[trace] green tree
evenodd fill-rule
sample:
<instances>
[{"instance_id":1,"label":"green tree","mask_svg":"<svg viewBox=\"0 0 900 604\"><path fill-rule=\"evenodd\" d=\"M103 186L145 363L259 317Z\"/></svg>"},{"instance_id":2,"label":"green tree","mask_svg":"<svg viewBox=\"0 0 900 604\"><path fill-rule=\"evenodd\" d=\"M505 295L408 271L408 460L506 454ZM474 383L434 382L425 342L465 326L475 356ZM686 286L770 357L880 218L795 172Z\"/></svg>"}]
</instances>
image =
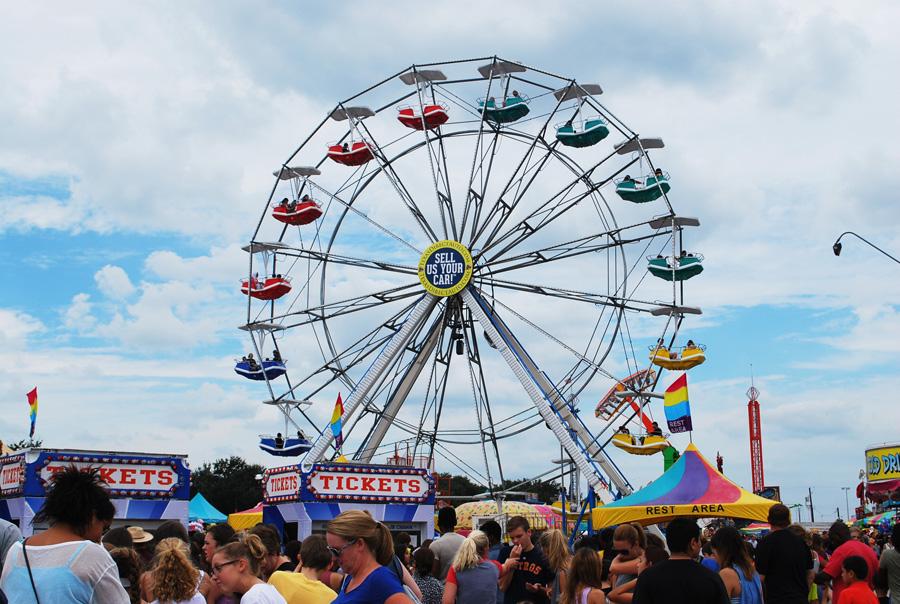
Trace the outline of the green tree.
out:
<instances>
[{"instance_id":1,"label":"green tree","mask_svg":"<svg viewBox=\"0 0 900 604\"><path fill-rule=\"evenodd\" d=\"M262 500L263 495L261 482L255 477L263 473L264 467L257 464L249 464L241 457L234 456L227 458L217 459L212 464L204 463L196 470L192 471L191 480L191 497L199 492L217 509L223 513L228 514L253 507Z\"/></svg>"},{"instance_id":2,"label":"green tree","mask_svg":"<svg viewBox=\"0 0 900 604\"><path fill-rule=\"evenodd\" d=\"M12 450L15 451L32 448L37 448L41 447L42 443L42 439L36 439L30 438L28 439L24 439L14 443L8 443L7 447Z\"/></svg>"}]
</instances>

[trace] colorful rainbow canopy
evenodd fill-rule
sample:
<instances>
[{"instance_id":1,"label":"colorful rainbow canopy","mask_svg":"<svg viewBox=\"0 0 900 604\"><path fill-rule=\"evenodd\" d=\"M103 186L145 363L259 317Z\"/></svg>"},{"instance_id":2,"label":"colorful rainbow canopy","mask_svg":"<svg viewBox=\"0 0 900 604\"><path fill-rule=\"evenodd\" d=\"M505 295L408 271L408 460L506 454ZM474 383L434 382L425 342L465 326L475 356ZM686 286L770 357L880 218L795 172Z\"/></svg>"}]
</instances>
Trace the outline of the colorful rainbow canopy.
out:
<instances>
[{"instance_id":1,"label":"colorful rainbow canopy","mask_svg":"<svg viewBox=\"0 0 900 604\"><path fill-rule=\"evenodd\" d=\"M699 452L694 445L690 444L676 463L659 478L644 488L624 498L594 509L592 516L594 529L629 522L638 522L644 525L666 522L680 516L695 517L730 517L761 521L766 521L769 508L778 502L757 496L741 488L715 469Z\"/></svg>"}]
</instances>

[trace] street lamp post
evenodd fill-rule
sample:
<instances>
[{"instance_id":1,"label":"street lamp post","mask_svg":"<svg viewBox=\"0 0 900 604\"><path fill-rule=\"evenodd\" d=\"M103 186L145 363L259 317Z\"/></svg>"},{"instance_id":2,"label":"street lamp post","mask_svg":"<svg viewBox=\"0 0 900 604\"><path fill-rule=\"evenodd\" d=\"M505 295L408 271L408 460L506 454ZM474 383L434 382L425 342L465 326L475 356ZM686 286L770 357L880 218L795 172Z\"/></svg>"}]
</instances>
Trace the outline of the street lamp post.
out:
<instances>
[{"instance_id":1,"label":"street lamp post","mask_svg":"<svg viewBox=\"0 0 900 604\"><path fill-rule=\"evenodd\" d=\"M883 254L897 263L900 264L900 260L854 232L848 231L841 234L837 239L833 245L833 252L836 256L840 256L842 249L841 238L845 235L852 235Z\"/></svg>"}]
</instances>

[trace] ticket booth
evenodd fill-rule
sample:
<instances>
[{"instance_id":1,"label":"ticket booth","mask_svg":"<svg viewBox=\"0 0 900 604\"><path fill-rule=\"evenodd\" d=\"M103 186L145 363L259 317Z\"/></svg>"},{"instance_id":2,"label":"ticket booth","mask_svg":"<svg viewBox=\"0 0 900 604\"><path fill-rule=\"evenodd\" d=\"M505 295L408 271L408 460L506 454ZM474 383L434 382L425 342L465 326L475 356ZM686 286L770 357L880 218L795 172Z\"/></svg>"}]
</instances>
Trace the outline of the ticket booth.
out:
<instances>
[{"instance_id":1,"label":"ticket booth","mask_svg":"<svg viewBox=\"0 0 900 604\"><path fill-rule=\"evenodd\" d=\"M190 483L190 472L186 455L135 453L35 448L0 457L0 517L16 524L25 537L48 527L40 525L32 526L32 519L42 506L46 495L46 485L53 474L70 465L82 468L98 468L100 475L108 486L115 509L114 526L138 525L146 529L156 528L165 520L178 520L187 526Z\"/></svg>"},{"instance_id":2,"label":"ticket booth","mask_svg":"<svg viewBox=\"0 0 900 604\"><path fill-rule=\"evenodd\" d=\"M312 534L324 534L327 523L343 511L358 509L366 510L377 520L385 524L392 533L406 532L410 534L414 546L434 536L434 514L435 486L431 474L424 468L375 465L321 463L314 465L309 473L303 473L298 465L287 466L269 469L264 474L264 500L263 521L278 526L285 540L302 539Z\"/></svg>"}]
</instances>

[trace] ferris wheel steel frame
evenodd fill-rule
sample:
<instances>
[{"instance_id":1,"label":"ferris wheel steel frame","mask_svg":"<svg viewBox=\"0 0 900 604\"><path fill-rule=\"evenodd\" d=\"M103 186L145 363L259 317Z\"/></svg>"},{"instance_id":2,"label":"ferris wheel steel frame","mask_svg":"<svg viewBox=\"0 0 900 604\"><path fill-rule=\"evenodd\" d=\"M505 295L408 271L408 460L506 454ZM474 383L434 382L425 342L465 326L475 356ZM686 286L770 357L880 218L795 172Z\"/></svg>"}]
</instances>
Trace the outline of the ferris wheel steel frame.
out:
<instances>
[{"instance_id":1,"label":"ferris wheel steel frame","mask_svg":"<svg viewBox=\"0 0 900 604\"><path fill-rule=\"evenodd\" d=\"M601 190L637 162L655 168L641 138L575 80L494 57L413 65L337 104L282 165L249 247L249 275L254 275L254 253L270 254L274 273L278 258L307 263L309 273L301 291L310 299L314 276L320 280L317 303L277 313L274 300L255 315L249 295L246 325L259 359L267 336L277 345L276 332L306 325L313 329L324 363L295 383L285 374L288 388L279 396L264 373L272 404L280 406L287 426L292 411L298 411L315 426L303 409L310 399L338 381L351 389L344 403L343 423L348 436L367 414L376 416L353 459L370 464L392 426L415 434L415 450L426 446L432 459L440 443L481 442L489 489L494 490L487 450L493 447L502 484L503 472L496 443L544 422L602 500L611 499L611 485L622 495L631 492L631 484L605 451L610 439L602 440L613 420L594 435L581 418L573 402L597 374L619 381L601 365L619 340L625 313L669 309L664 335L671 325L673 341L681 325L683 296L673 281L672 304L629 297L628 277L638 265L628 266L623 247L668 237L674 249L682 230L665 191L660 195L669 214L620 227ZM427 242L450 238L470 248L476 271L460 294L442 299L421 290L417 281L336 300L326 300L326 275L329 264L416 277L417 267L371 258L362 258L332 251L344 221L351 216L364 220L403 246L421 254L417 246L355 206L375 178L386 180ZM496 289L589 304L602 308L593 331L598 331L605 307L610 310L607 325L592 356L578 352L495 298ZM411 132L382 146L364 121L416 96L421 111L427 103L449 102L469 113L479 128L446 132L423 127L421 140L388 157L385 149L417 133ZM326 153L305 176L291 175L290 163L331 119L347 120L348 128L337 144L359 139L367 142L375 168L357 167L339 187L329 190L310 178L329 159ZM291 226L285 224L276 243L257 240L279 186L288 174L293 192L317 195L339 214L326 241L317 225L313 240L296 246L283 243ZM557 101L551 112L524 121L546 118L536 133L521 130L514 124L495 124L486 119L487 101L477 111L447 87L487 80L486 100L498 80L505 99L514 81L555 94ZM586 169L544 136L566 101L577 99L572 116L592 109L627 139L614 150ZM622 279L614 291L603 293L496 278L500 274L612 250L614 267L621 260ZM535 407L494 422L474 327L476 323L509 367ZM457 436L439 437L440 416L453 347L460 340L468 362L479 430L456 431ZM565 378L574 383L567 397L540 367L501 316L498 305L564 347L578 359ZM587 199L592 200L605 230L525 251L515 250ZM440 219L437 231L429 222L414 196L395 169L397 161L424 149ZM348 346L338 347L328 324L331 319L397 303L405 305ZM464 137L476 137L462 210L453 198L445 144ZM508 224L550 160L572 173L573 179L546 198L546 202ZM509 140L528 146L492 204L486 199L500 143ZM349 103L398 78L416 89L364 114ZM398 420L398 413L429 364L432 372L418 427ZM429 79L436 71L423 68L490 61L488 74L483 78ZM326 425L300 463L305 470L326 457L334 437ZM637 150L629 161L594 181L595 172L621 153L623 144ZM520 75L529 71L562 81L563 87L550 86ZM434 430L424 430L428 404L434 405ZM298 400L295 393L308 384L313 388ZM369 365L356 380L349 372ZM329 377L317 386L311 382L324 374ZM382 406L374 403L381 395L387 398ZM446 365L436 376L440 357ZM661 218L671 223L653 227ZM602 344L611 327L608 345ZM268 271L268 255L262 261Z\"/></svg>"}]
</instances>

